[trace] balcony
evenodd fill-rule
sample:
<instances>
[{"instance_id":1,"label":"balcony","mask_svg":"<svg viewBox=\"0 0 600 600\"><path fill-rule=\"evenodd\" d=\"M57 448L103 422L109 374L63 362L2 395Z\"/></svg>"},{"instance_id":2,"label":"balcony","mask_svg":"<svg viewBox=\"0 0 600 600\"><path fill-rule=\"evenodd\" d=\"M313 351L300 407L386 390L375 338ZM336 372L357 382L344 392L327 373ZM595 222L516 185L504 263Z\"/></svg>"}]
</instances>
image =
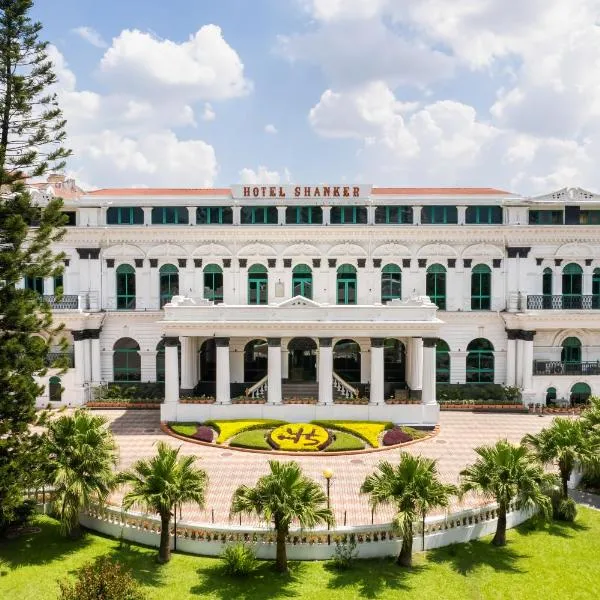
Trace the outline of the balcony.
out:
<instances>
[{"instance_id":1,"label":"balcony","mask_svg":"<svg viewBox=\"0 0 600 600\"><path fill-rule=\"evenodd\" d=\"M527 310L592 310L596 309L600 310L600 296L596 295L527 295Z\"/></svg>"},{"instance_id":2,"label":"balcony","mask_svg":"<svg viewBox=\"0 0 600 600\"><path fill-rule=\"evenodd\" d=\"M60 367L66 366L68 368L74 368L74 356L73 352L49 352L46 357L46 366L50 367L54 365L56 362L60 361Z\"/></svg>"},{"instance_id":3,"label":"balcony","mask_svg":"<svg viewBox=\"0 0 600 600\"><path fill-rule=\"evenodd\" d=\"M44 295L43 299L48 302L52 310L61 311L99 311L98 293L89 291L91 292L84 292L76 295L74 294L70 295L64 294L58 300L58 297L54 295Z\"/></svg>"},{"instance_id":4,"label":"balcony","mask_svg":"<svg viewBox=\"0 0 600 600\"><path fill-rule=\"evenodd\" d=\"M576 362L548 361L542 360L534 360L533 371L534 375L595 375L600 375L600 361Z\"/></svg>"}]
</instances>

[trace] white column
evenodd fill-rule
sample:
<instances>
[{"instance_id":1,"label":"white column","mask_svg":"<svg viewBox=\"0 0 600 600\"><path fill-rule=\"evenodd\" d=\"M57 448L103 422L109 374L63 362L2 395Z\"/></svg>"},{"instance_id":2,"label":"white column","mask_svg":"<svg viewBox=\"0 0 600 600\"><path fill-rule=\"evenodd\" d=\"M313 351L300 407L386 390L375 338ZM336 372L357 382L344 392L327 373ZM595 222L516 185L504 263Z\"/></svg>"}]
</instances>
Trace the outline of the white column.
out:
<instances>
[{"instance_id":1,"label":"white column","mask_svg":"<svg viewBox=\"0 0 600 600\"><path fill-rule=\"evenodd\" d=\"M144 217L144 225L149 227L152 223L152 207L143 207Z\"/></svg>"},{"instance_id":2,"label":"white column","mask_svg":"<svg viewBox=\"0 0 600 600\"><path fill-rule=\"evenodd\" d=\"M424 338L422 341L422 389L421 400L422 404L436 404L436 338Z\"/></svg>"},{"instance_id":3,"label":"white column","mask_svg":"<svg viewBox=\"0 0 600 600\"><path fill-rule=\"evenodd\" d=\"M331 207L329 206L323 206L322 210L323 220L323 225L329 225L331 222Z\"/></svg>"},{"instance_id":4,"label":"white column","mask_svg":"<svg viewBox=\"0 0 600 600\"><path fill-rule=\"evenodd\" d=\"M370 369L371 373L370 378L370 403L382 405L384 402L384 338L371 338L371 360Z\"/></svg>"},{"instance_id":5,"label":"white column","mask_svg":"<svg viewBox=\"0 0 600 600\"><path fill-rule=\"evenodd\" d=\"M230 365L231 381L235 383L244 383L244 345L242 344L234 343L233 347L230 346Z\"/></svg>"},{"instance_id":6,"label":"white column","mask_svg":"<svg viewBox=\"0 0 600 600\"><path fill-rule=\"evenodd\" d=\"M100 328L92 331L90 342L91 344L91 381L98 384L101 380L101 355L99 335L100 335Z\"/></svg>"},{"instance_id":7,"label":"white column","mask_svg":"<svg viewBox=\"0 0 600 600\"><path fill-rule=\"evenodd\" d=\"M282 345L281 350L281 355L282 375L282 379L286 380L289 379L289 353L287 348Z\"/></svg>"},{"instance_id":8,"label":"white column","mask_svg":"<svg viewBox=\"0 0 600 600\"><path fill-rule=\"evenodd\" d=\"M466 363L467 351L450 351L450 383L457 383L464 384L466 381Z\"/></svg>"},{"instance_id":9,"label":"white column","mask_svg":"<svg viewBox=\"0 0 600 600\"><path fill-rule=\"evenodd\" d=\"M507 330L508 339L507 340L506 365L506 386L515 386L516 380L516 350L517 342L514 330Z\"/></svg>"},{"instance_id":10,"label":"white column","mask_svg":"<svg viewBox=\"0 0 600 600\"><path fill-rule=\"evenodd\" d=\"M85 354L85 346L84 331L72 331L72 335L74 340L74 351L75 373L75 384L78 386L82 386L85 380L84 376Z\"/></svg>"},{"instance_id":11,"label":"white column","mask_svg":"<svg viewBox=\"0 0 600 600\"><path fill-rule=\"evenodd\" d=\"M523 372L524 358L523 354L524 348L522 339L516 339L516 376L515 385L520 388L524 387L523 386Z\"/></svg>"},{"instance_id":12,"label":"white column","mask_svg":"<svg viewBox=\"0 0 600 600\"><path fill-rule=\"evenodd\" d=\"M413 338L413 350L412 354L413 370L413 376L412 380L413 384L413 389L418 390L422 389L423 373L423 338Z\"/></svg>"},{"instance_id":13,"label":"white column","mask_svg":"<svg viewBox=\"0 0 600 600\"><path fill-rule=\"evenodd\" d=\"M464 225L466 222L466 213L467 207L465 206L458 206L457 209L457 221L458 225Z\"/></svg>"},{"instance_id":14,"label":"white column","mask_svg":"<svg viewBox=\"0 0 600 600\"><path fill-rule=\"evenodd\" d=\"M530 331L523 331L522 333L523 341L522 339L523 351L523 371L522 375L523 379L522 387L524 391L532 390L533 386L533 338L536 332Z\"/></svg>"},{"instance_id":15,"label":"white column","mask_svg":"<svg viewBox=\"0 0 600 600\"><path fill-rule=\"evenodd\" d=\"M192 338L186 336L180 337L181 343L181 388L185 390L191 390L196 386L193 378L193 349Z\"/></svg>"},{"instance_id":16,"label":"white column","mask_svg":"<svg viewBox=\"0 0 600 600\"><path fill-rule=\"evenodd\" d=\"M361 348L360 361L361 361L360 368L360 383L367 383L372 380L371 373L372 375L371 366L371 356L368 348Z\"/></svg>"},{"instance_id":17,"label":"white column","mask_svg":"<svg viewBox=\"0 0 600 600\"><path fill-rule=\"evenodd\" d=\"M179 382L178 337L164 337L165 355L165 403L171 403L176 404L179 400Z\"/></svg>"},{"instance_id":18,"label":"white column","mask_svg":"<svg viewBox=\"0 0 600 600\"><path fill-rule=\"evenodd\" d=\"M278 217L278 225L285 225L286 221L286 206L279 206L277 207Z\"/></svg>"},{"instance_id":19,"label":"white column","mask_svg":"<svg viewBox=\"0 0 600 600\"><path fill-rule=\"evenodd\" d=\"M333 357L332 338L319 338L319 360L318 364L319 384L319 402L323 404L333 404Z\"/></svg>"},{"instance_id":20,"label":"white column","mask_svg":"<svg viewBox=\"0 0 600 600\"><path fill-rule=\"evenodd\" d=\"M282 400L281 367L281 338L268 338L268 402L271 404L280 404Z\"/></svg>"},{"instance_id":21,"label":"white column","mask_svg":"<svg viewBox=\"0 0 600 600\"><path fill-rule=\"evenodd\" d=\"M84 382L89 383L92 378L92 369L91 362L92 364L91 347L91 341L89 337L89 330L84 330L84 334L86 339L83 340L84 356Z\"/></svg>"},{"instance_id":22,"label":"white column","mask_svg":"<svg viewBox=\"0 0 600 600\"><path fill-rule=\"evenodd\" d=\"M407 386L411 390L413 386L413 382L412 378L413 374L412 366L413 346L413 338L407 338L405 346L405 378Z\"/></svg>"},{"instance_id":23,"label":"white column","mask_svg":"<svg viewBox=\"0 0 600 600\"><path fill-rule=\"evenodd\" d=\"M229 404L231 402L230 389L230 375L229 352L229 338L215 338L216 350L216 402L223 403Z\"/></svg>"},{"instance_id":24,"label":"white column","mask_svg":"<svg viewBox=\"0 0 600 600\"><path fill-rule=\"evenodd\" d=\"M189 224L191 225L195 225L196 223L196 213L197 207L195 206L188 206L187 208L188 212L188 216Z\"/></svg>"}]
</instances>

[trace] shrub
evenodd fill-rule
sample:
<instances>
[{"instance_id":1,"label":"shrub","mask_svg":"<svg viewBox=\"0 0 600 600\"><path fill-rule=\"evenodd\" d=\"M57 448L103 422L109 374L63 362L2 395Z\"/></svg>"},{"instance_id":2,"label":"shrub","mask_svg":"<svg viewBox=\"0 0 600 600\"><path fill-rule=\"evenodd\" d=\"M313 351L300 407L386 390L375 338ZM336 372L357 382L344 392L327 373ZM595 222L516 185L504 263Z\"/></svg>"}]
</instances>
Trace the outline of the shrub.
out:
<instances>
[{"instance_id":1,"label":"shrub","mask_svg":"<svg viewBox=\"0 0 600 600\"><path fill-rule=\"evenodd\" d=\"M191 437L194 439L205 442L212 442L214 435L214 430L211 428L204 425L197 426L195 433Z\"/></svg>"},{"instance_id":2,"label":"shrub","mask_svg":"<svg viewBox=\"0 0 600 600\"><path fill-rule=\"evenodd\" d=\"M350 538L342 541L337 539L335 543L336 545L332 559L332 566L338 570L346 570L350 569L354 560L358 555L357 544L354 536L350 536Z\"/></svg>"},{"instance_id":3,"label":"shrub","mask_svg":"<svg viewBox=\"0 0 600 600\"><path fill-rule=\"evenodd\" d=\"M229 445L232 447L246 448L264 450L273 450L266 440L267 435L271 429L253 429L255 430L245 431L240 433L232 439Z\"/></svg>"},{"instance_id":4,"label":"shrub","mask_svg":"<svg viewBox=\"0 0 600 600\"><path fill-rule=\"evenodd\" d=\"M58 596L59 600L145 600L146 596L139 584L132 576L130 571L124 569L118 562L114 562L110 557L104 556L91 563L87 563L77 571L77 578L75 582L66 581L59 581L60 592Z\"/></svg>"},{"instance_id":5,"label":"shrub","mask_svg":"<svg viewBox=\"0 0 600 600\"><path fill-rule=\"evenodd\" d=\"M336 431L333 435L334 439L325 449L326 452L335 452L344 451L361 450L365 448L365 443L356 436L342 431Z\"/></svg>"},{"instance_id":6,"label":"shrub","mask_svg":"<svg viewBox=\"0 0 600 600\"><path fill-rule=\"evenodd\" d=\"M254 551L251 547L242 543L238 543L226 547L221 556L224 570L227 575L241 577L247 576L255 570L257 566L257 561Z\"/></svg>"},{"instance_id":7,"label":"shrub","mask_svg":"<svg viewBox=\"0 0 600 600\"><path fill-rule=\"evenodd\" d=\"M14 511L13 518L10 523L11 526L22 526L28 523L34 514L36 510L36 501L32 499L25 499L21 504L15 507Z\"/></svg>"},{"instance_id":8,"label":"shrub","mask_svg":"<svg viewBox=\"0 0 600 600\"><path fill-rule=\"evenodd\" d=\"M216 444L223 444L226 440L244 431L249 431L253 429L262 429L268 426L277 426L285 423L285 421L274 420L270 419L258 419L254 420L244 419L236 420L208 420L203 424L214 428L218 433Z\"/></svg>"},{"instance_id":9,"label":"shrub","mask_svg":"<svg viewBox=\"0 0 600 600\"><path fill-rule=\"evenodd\" d=\"M575 501L571 498L563 499L559 501L557 509L554 512L554 519L567 522L572 522L575 520L577 513L577 507Z\"/></svg>"},{"instance_id":10,"label":"shrub","mask_svg":"<svg viewBox=\"0 0 600 600\"><path fill-rule=\"evenodd\" d=\"M386 431L382 440L383 446L390 446L408 442L412 441L413 437L398 427L393 429Z\"/></svg>"},{"instance_id":11,"label":"shrub","mask_svg":"<svg viewBox=\"0 0 600 600\"><path fill-rule=\"evenodd\" d=\"M393 423L389 422L367 421L360 421L342 420L338 421L326 420L315 420L310 423L315 424L327 428L341 431L355 435L367 442L371 447L379 447L379 436L383 431L394 427Z\"/></svg>"}]
</instances>

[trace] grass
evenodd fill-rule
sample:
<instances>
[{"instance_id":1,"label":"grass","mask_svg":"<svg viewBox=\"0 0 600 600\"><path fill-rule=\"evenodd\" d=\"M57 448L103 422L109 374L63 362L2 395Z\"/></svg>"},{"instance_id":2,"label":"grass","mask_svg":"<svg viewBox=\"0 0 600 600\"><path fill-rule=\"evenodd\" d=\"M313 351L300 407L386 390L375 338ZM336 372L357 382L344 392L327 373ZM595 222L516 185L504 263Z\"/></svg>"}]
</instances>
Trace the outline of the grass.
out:
<instances>
[{"instance_id":1,"label":"grass","mask_svg":"<svg viewBox=\"0 0 600 600\"><path fill-rule=\"evenodd\" d=\"M252 449L267 450L273 450L266 440L266 435L269 433L270 429L255 429L240 433L231 440L229 444L232 447L248 448Z\"/></svg>"},{"instance_id":2,"label":"grass","mask_svg":"<svg viewBox=\"0 0 600 600\"><path fill-rule=\"evenodd\" d=\"M361 450L365 448L365 443L356 436L342 431L337 431L333 434L335 438L332 443L323 450L326 452L349 451L352 450Z\"/></svg>"},{"instance_id":3,"label":"grass","mask_svg":"<svg viewBox=\"0 0 600 600\"><path fill-rule=\"evenodd\" d=\"M197 423L172 423L168 425L174 432L180 435L187 436L191 436L196 433L197 427Z\"/></svg>"},{"instance_id":4,"label":"grass","mask_svg":"<svg viewBox=\"0 0 600 600\"><path fill-rule=\"evenodd\" d=\"M225 575L220 560L179 554L175 554L170 564L161 566L155 562L156 550L128 544L89 533L81 541L73 542L60 538L56 521L42 516L37 521L43 532L0 543L0 597L12 600L52 600L56 598L58 578L72 577L76 569L97 556L107 554L132 570L135 577L145 586L149 600L181 600L197 598L217 600L276 600L286 598L340 600L417 598L453 600L566 600L597 599L600 582L600 512L580 507L576 524L552 523L537 527L529 522L508 533L508 547L496 548L489 544L490 538L468 544L451 546L415 556L415 566L410 570L399 569L391 559L357 561L349 571L337 572L329 564L317 562L293 563L289 575L279 575L273 572L271 563L261 563L257 572L247 579L234 579Z\"/></svg>"},{"instance_id":5,"label":"grass","mask_svg":"<svg viewBox=\"0 0 600 600\"><path fill-rule=\"evenodd\" d=\"M229 439L242 432L254 429L261 429L269 426L274 427L285 423L284 421L269 419L257 419L253 420L245 419L238 419L234 420L207 420L204 425L212 427L219 433L216 442L218 444L222 444Z\"/></svg>"}]
</instances>

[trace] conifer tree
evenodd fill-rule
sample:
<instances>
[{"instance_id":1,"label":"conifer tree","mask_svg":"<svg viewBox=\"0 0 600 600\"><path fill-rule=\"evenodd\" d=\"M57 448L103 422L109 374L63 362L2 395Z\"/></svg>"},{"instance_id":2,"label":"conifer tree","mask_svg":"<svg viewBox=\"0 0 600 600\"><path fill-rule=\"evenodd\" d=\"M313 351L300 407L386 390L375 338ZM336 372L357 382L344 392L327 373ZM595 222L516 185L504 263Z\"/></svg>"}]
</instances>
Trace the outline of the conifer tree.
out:
<instances>
[{"instance_id":1,"label":"conifer tree","mask_svg":"<svg viewBox=\"0 0 600 600\"><path fill-rule=\"evenodd\" d=\"M56 78L47 53L48 43L38 40L42 25L31 20L32 0L0 0L0 530L9 523L22 501L23 474L28 470L27 453L40 441L29 431L36 418L35 401L43 390L34 377L44 374L50 345L55 342L60 328L53 326L50 307L39 294L20 285L24 278L59 276L62 270L62 257L53 253L52 245L63 236L62 200L52 199L42 206L35 206L26 185L27 179L62 169L70 152L64 148L65 126L54 89Z\"/></svg>"}]
</instances>

